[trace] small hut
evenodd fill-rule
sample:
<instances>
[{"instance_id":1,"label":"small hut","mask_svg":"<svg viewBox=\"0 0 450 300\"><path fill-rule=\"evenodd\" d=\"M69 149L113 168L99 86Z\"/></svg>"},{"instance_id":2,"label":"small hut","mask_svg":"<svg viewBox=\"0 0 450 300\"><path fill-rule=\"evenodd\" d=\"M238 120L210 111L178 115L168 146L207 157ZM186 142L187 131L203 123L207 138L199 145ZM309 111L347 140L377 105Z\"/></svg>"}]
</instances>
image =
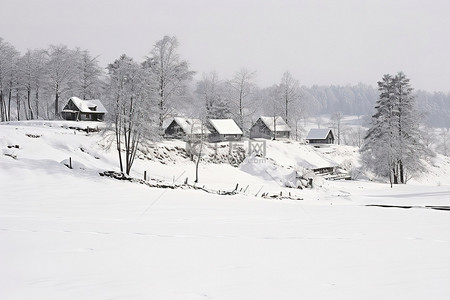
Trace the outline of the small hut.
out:
<instances>
[{"instance_id":1,"label":"small hut","mask_svg":"<svg viewBox=\"0 0 450 300\"><path fill-rule=\"evenodd\" d=\"M240 141L243 135L242 130L238 126L233 119L211 119L209 120L211 132L208 139L212 142L231 141Z\"/></svg>"},{"instance_id":2,"label":"small hut","mask_svg":"<svg viewBox=\"0 0 450 300\"><path fill-rule=\"evenodd\" d=\"M311 129L306 138L307 142L311 144L334 144L335 139L334 136L332 129Z\"/></svg>"},{"instance_id":3,"label":"small hut","mask_svg":"<svg viewBox=\"0 0 450 300\"><path fill-rule=\"evenodd\" d=\"M211 133L202 122L200 119L196 119L179 117L175 117L173 120L165 130L165 137L185 139L201 138L201 136L207 136Z\"/></svg>"},{"instance_id":4,"label":"small hut","mask_svg":"<svg viewBox=\"0 0 450 300\"><path fill-rule=\"evenodd\" d=\"M268 139L279 138L289 138L291 130L285 121L281 116L271 117L267 117L261 116L253 125L250 129L250 138L264 138Z\"/></svg>"}]
</instances>

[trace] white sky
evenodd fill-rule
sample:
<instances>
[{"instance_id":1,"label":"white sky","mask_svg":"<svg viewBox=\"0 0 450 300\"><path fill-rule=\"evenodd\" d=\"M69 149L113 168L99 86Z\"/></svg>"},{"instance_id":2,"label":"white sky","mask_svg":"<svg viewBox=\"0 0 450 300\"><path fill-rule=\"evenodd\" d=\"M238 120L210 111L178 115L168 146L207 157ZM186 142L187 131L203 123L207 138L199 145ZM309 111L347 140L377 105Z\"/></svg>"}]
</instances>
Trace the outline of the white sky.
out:
<instances>
[{"instance_id":1,"label":"white sky","mask_svg":"<svg viewBox=\"0 0 450 300\"><path fill-rule=\"evenodd\" d=\"M26 49L44 48L51 44L63 44L88 50L94 55L100 55L99 61L104 67L124 53L140 61L149 53L156 41L167 35L175 35L180 43L179 53L200 76L203 72L216 71L222 79L229 78L235 72L244 67L257 72L257 82L262 88L279 82L284 71L288 70L304 85L356 84L360 82L374 85L384 74L405 71L415 89L450 92L450 1L438 0L321 0L222 0L152 0L148 1L120 0L0 0L0 36L24 53Z\"/></svg>"}]
</instances>

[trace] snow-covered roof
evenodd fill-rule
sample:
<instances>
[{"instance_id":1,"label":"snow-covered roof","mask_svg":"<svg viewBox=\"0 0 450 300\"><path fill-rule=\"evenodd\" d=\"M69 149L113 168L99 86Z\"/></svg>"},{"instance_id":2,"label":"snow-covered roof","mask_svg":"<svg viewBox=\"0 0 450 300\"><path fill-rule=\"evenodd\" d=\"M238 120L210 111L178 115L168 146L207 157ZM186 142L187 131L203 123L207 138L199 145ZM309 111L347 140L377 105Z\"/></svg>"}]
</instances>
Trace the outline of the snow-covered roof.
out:
<instances>
[{"instance_id":1,"label":"snow-covered roof","mask_svg":"<svg viewBox=\"0 0 450 300\"><path fill-rule=\"evenodd\" d=\"M72 97L68 100L70 101L71 100L74 104L80 111L80 112L89 113L107 113L106 109L100 101L101 100L83 100L77 97ZM71 110L62 110L68 112Z\"/></svg>"},{"instance_id":2,"label":"snow-covered roof","mask_svg":"<svg viewBox=\"0 0 450 300\"><path fill-rule=\"evenodd\" d=\"M235 135L238 134L242 135L243 133L233 119L210 119L209 121L216 131L220 134L231 134Z\"/></svg>"},{"instance_id":3,"label":"snow-covered roof","mask_svg":"<svg viewBox=\"0 0 450 300\"><path fill-rule=\"evenodd\" d=\"M260 118L265 125L273 132L276 130L276 132L291 131L290 127L287 124L284 119L280 116L275 117L275 125L277 126L274 126L274 117L269 117L261 116Z\"/></svg>"},{"instance_id":4,"label":"snow-covered roof","mask_svg":"<svg viewBox=\"0 0 450 300\"><path fill-rule=\"evenodd\" d=\"M332 129L328 129L311 129L306 138L308 140L314 139L312 140L319 139L326 139L330 131L332 132Z\"/></svg>"},{"instance_id":5,"label":"snow-covered roof","mask_svg":"<svg viewBox=\"0 0 450 300\"><path fill-rule=\"evenodd\" d=\"M182 129L186 134L210 134L210 132L204 125L202 130L202 122L200 119L196 119L179 117L175 117L174 120Z\"/></svg>"}]
</instances>

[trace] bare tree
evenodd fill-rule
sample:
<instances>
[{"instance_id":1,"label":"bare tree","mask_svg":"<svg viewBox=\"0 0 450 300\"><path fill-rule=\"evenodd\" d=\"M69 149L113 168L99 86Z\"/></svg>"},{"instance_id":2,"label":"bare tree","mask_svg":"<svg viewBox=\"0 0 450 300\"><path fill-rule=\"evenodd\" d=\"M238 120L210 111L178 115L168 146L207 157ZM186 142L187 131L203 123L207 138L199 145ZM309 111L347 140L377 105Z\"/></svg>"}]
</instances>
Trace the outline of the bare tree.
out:
<instances>
[{"instance_id":1,"label":"bare tree","mask_svg":"<svg viewBox=\"0 0 450 300\"><path fill-rule=\"evenodd\" d=\"M203 74L202 80L197 83L197 87L195 92L204 104L206 115L205 113L207 119L216 118L225 118L228 113L229 115L229 110L225 104L224 106L224 91L223 82L219 80L219 78L216 72L212 72L208 74Z\"/></svg>"},{"instance_id":2,"label":"bare tree","mask_svg":"<svg viewBox=\"0 0 450 300\"><path fill-rule=\"evenodd\" d=\"M123 55L113 63L108 66L110 81L108 86L113 102L112 121L114 129L121 173L122 171L129 175L137 153L138 147L143 140L151 140L153 131L153 121L151 116L152 106L149 94L149 88L146 83L148 82L148 75L140 65L125 55ZM122 151L125 151L124 157Z\"/></svg>"},{"instance_id":3,"label":"bare tree","mask_svg":"<svg viewBox=\"0 0 450 300\"><path fill-rule=\"evenodd\" d=\"M320 128L323 122L323 120L321 116L316 116L315 119L317 125L320 130Z\"/></svg>"},{"instance_id":4,"label":"bare tree","mask_svg":"<svg viewBox=\"0 0 450 300\"><path fill-rule=\"evenodd\" d=\"M76 60L73 52L64 45L51 45L47 51L48 58L48 62L46 68L49 79L50 80L51 88L55 96L54 109L54 117L57 118L59 117L59 102L62 94L68 90L70 81L74 78L75 74Z\"/></svg>"},{"instance_id":5,"label":"bare tree","mask_svg":"<svg viewBox=\"0 0 450 300\"><path fill-rule=\"evenodd\" d=\"M438 152L446 156L449 156L450 154L449 147L450 149L450 135L448 129L446 129L442 128L440 134L439 133L440 142L437 146L436 149Z\"/></svg>"},{"instance_id":6,"label":"bare tree","mask_svg":"<svg viewBox=\"0 0 450 300\"><path fill-rule=\"evenodd\" d=\"M341 122L344 116L343 116L342 112L338 111L340 112L336 112L331 115L331 120L330 118L331 126L336 130L337 136L337 142L339 146L341 144L341 140L342 126Z\"/></svg>"},{"instance_id":7,"label":"bare tree","mask_svg":"<svg viewBox=\"0 0 450 300\"><path fill-rule=\"evenodd\" d=\"M255 87L253 81L257 74L244 68L237 72L234 76L227 84L229 88L229 95L231 102L235 107L235 111L231 112L236 116L239 126L244 132L245 128L245 120L251 113L250 108L249 97L252 93Z\"/></svg>"},{"instance_id":8,"label":"bare tree","mask_svg":"<svg viewBox=\"0 0 450 300\"><path fill-rule=\"evenodd\" d=\"M175 37L164 36L163 39L157 42L151 52L151 57L148 57L144 64L145 68L148 68L153 78L154 88L156 92L159 112L159 120L158 122L161 135L163 131L163 122L171 113L172 108L171 103L175 98L183 96L185 93L185 83L191 80L195 72L189 70L189 66L187 61L181 60L177 52L178 42Z\"/></svg>"},{"instance_id":9,"label":"bare tree","mask_svg":"<svg viewBox=\"0 0 450 300\"><path fill-rule=\"evenodd\" d=\"M279 92L279 96L283 104L284 109L283 113L283 117L289 125L290 111L293 105L299 104L301 97L300 91L299 84L298 80L294 79L290 73L287 71L283 74L279 87L278 85Z\"/></svg>"},{"instance_id":10,"label":"bare tree","mask_svg":"<svg viewBox=\"0 0 450 300\"><path fill-rule=\"evenodd\" d=\"M195 174L195 178L194 182L198 184L199 178L199 166L201 158L203 154L204 143L206 136L206 130L205 121L201 119L201 123L196 125L198 126L199 124L200 128L200 134L196 139L194 142L195 148L194 153L196 156L195 168L196 168ZM195 126L194 124L191 126Z\"/></svg>"},{"instance_id":11,"label":"bare tree","mask_svg":"<svg viewBox=\"0 0 450 300\"><path fill-rule=\"evenodd\" d=\"M84 100L88 99L92 99L99 98L101 90L103 83L100 78L104 74L97 60L98 57L92 57L87 49L82 51L78 50L76 52L76 63L75 74L73 84L75 88L76 93Z\"/></svg>"},{"instance_id":12,"label":"bare tree","mask_svg":"<svg viewBox=\"0 0 450 300\"><path fill-rule=\"evenodd\" d=\"M362 126L358 125L357 127L348 128L346 129L344 134L341 134L341 138L343 135L343 140L344 144L354 146L360 148L361 148L365 134L365 131Z\"/></svg>"},{"instance_id":13,"label":"bare tree","mask_svg":"<svg viewBox=\"0 0 450 300\"><path fill-rule=\"evenodd\" d=\"M20 56L19 52L12 46L4 42L2 52L2 66L0 66L3 70L1 71L3 79L2 88L6 90L8 102L6 107L6 104L3 99L2 101L5 106L5 120L11 120L11 105L13 96L13 92L16 88L18 83L18 78L17 69L18 71L17 63ZM2 94L2 98L4 97Z\"/></svg>"},{"instance_id":14,"label":"bare tree","mask_svg":"<svg viewBox=\"0 0 450 300\"><path fill-rule=\"evenodd\" d=\"M44 79L45 54L43 50L28 50L21 58L19 62L19 71L21 75L21 84L25 91L26 107L26 119L33 119L38 118L38 114L39 90L41 86ZM33 98L35 103L33 110Z\"/></svg>"},{"instance_id":15,"label":"bare tree","mask_svg":"<svg viewBox=\"0 0 450 300\"><path fill-rule=\"evenodd\" d=\"M15 64L19 55L18 51L12 46L7 42L5 42L0 36L0 117L1 121L6 121L10 120L10 107L12 94L12 90L14 70ZM5 98L8 94L8 107L6 104Z\"/></svg>"}]
</instances>

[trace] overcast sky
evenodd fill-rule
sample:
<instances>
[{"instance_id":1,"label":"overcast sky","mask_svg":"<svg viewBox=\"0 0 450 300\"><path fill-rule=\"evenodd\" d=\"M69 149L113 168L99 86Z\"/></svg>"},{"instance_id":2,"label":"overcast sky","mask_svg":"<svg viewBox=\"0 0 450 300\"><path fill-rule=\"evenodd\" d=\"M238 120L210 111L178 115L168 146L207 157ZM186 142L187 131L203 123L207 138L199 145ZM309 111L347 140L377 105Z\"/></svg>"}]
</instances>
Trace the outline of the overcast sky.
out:
<instances>
[{"instance_id":1,"label":"overcast sky","mask_svg":"<svg viewBox=\"0 0 450 300\"><path fill-rule=\"evenodd\" d=\"M100 55L99 60L104 67L124 53L141 62L149 53L155 43L165 35L176 36L180 42L179 53L199 75L215 70L223 80L230 77L243 67L257 72L257 82L262 88L279 82L283 73L287 70L304 85L344 85L362 82L375 86L384 74L405 71L415 89L450 92L450 0L392 0L388 1L358 0L267 0L226 0L222 1L206 0L28 0L0 0L0 36L24 53L26 49L45 48L51 44L63 44L88 50L94 55Z\"/></svg>"}]
</instances>

